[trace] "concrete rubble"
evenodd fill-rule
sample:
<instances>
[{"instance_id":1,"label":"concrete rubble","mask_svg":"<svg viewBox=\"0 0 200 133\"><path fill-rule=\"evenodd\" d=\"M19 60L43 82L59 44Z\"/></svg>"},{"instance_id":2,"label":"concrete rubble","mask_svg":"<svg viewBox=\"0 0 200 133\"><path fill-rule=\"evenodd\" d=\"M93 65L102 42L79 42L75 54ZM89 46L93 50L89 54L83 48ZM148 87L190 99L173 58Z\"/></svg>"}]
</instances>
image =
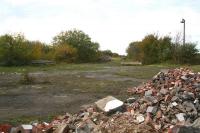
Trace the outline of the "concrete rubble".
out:
<instances>
[{"instance_id":1,"label":"concrete rubble","mask_svg":"<svg viewBox=\"0 0 200 133\"><path fill-rule=\"evenodd\" d=\"M13 129L13 132L20 133L18 132L23 133L32 133L33 127L32 125L26 125L22 124L22 125L16 128L15 127L15 132Z\"/></svg>"},{"instance_id":2,"label":"concrete rubble","mask_svg":"<svg viewBox=\"0 0 200 133\"><path fill-rule=\"evenodd\" d=\"M123 102L111 96L108 96L104 98L99 100L96 102L95 103L100 110L109 113L107 112L113 111L123 106Z\"/></svg>"},{"instance_id":3,"label":"concrete rubble","mask_svg":"<svg viewBox=\"0 0 200 133\"><path fill-rule=\"evenodd\" d=\"M153 77L153 79L137 87L127 89L127 91L130 96L131 97L123 102L111 96L101 99L94 104L83 109L82 109L77 113L73 115L67 113L65 115L56 117L49 123L36 123L32 124L32 130L31 126L27 125L23 127L23 125L19 126L28 132L30 129L32 133L200 133L200 102L199 104L200 96L200 73L193 73L190 69L186 68L181 68L177 69L171 69L167 71L162 71ZM15 133L17 131L10 127L11 126L0 125L0 132L7 131L11 133Z\"/></svg>"}]
</instances>

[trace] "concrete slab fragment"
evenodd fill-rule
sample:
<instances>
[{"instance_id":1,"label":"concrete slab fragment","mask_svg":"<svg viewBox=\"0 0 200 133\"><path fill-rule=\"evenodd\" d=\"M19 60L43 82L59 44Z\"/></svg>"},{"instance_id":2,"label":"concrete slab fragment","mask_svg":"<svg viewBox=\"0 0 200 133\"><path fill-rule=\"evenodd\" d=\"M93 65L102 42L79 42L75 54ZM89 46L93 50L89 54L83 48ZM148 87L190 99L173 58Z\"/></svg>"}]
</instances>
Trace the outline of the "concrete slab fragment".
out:
<instances>
[{"instance_id":1,"label":"concrete slab fragment","mask_svg":"<svg viewBox=\"0 0 200 133\"><path fill-rule=\"evenodd\" d=\"M185 121L184 114L185 113L178 113L180 114L176 114L177 121L178 119L180 122Z\"/></svg>"},{"instance_id":2,"label":"concrete slab fragment","mask_svg":"<svg viewBox=\"0 0 200 133\"><path fill-rule=\"evenodd\" d=\"M108 111L114 110L122 106L123 104L123 102L112 96L108 96L104 98L99 100L96 102L95 103L99 109L105 112L110 112Z\"/></svg>"}]
</instances>

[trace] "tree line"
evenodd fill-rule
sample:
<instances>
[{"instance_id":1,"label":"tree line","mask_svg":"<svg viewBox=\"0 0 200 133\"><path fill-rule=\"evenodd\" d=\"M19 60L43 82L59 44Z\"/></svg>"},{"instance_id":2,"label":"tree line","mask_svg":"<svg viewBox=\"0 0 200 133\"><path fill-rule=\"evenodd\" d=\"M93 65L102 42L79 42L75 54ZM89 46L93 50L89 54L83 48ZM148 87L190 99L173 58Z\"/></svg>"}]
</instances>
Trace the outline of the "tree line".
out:
<instances>
[{"instance_id":1,"label":"tree line","mask_svg":"<svg viewBox=\"0 0 200 133\"><path fill-rule=\"evenodd\" d=\"M119 55L109 50L105 50L103 51L99 50L99 45L97 42L93 42L89 36L85 33L83 31L74 29L68 31L62 32L55 36L51 44L47 44L39 41L32 41L28 40L21 34L9 35L11 34L0 35L0 65L5 65L9 66L18 65L25 65L30 64L34 60L51 60L56 62L79 63L107 61L111 58L106 57L119 57ZM195 43L187 43L184 45L181 44L180 38L178 35L174 40L169 36L160 37L154 34L149 34L140 41L135 41L130 43L126 51L128 58L134 61L139 61L145 64L163 63L188 64L200 64L200 55Z\"/></svg>"},{"instance_id":2,"label":"tree line","mask_svg":"<svg viewBox=\"0 0 200 133\"><path fill-rule=\"evenodd\" d=\"M26 65L31 63L31 61L36 60L53 60L57 62L69 62L67 63L76 62L82 63L85 62L93 62L100 61L100 57L109 55L110 56L115 55L119 55L108 50L104 51L100 51L99 49L99 45L97 42L93 42L89 36L85 33L83 31L74 29L74 30L65 31L60 33L54 37L52 43L48 45L39 41L32 41L28 40L21 34L17 34L13 35L7 34L0 36L0 64L3 65L11 66L16 65Z\"/></svg>"},{"instance_id":3,"label":"tree line","mask_svg":"<svg viewBox=\"0 0 200 133\"><path fill-rule=\"evenodd\" d=\"M126 51L127 53L128 58L134 61L139 61L143 63L144 64L165 63L184 64L200 64L200 56L199 51L196 47L197 44L193 43L191 43L181 44L181 40L179 35L176 36L174 40L169 36L160 37L157 35L153 34L149 34L144 37L141 41L135 41L130 43Z\"/></svg>"}]
</instances>

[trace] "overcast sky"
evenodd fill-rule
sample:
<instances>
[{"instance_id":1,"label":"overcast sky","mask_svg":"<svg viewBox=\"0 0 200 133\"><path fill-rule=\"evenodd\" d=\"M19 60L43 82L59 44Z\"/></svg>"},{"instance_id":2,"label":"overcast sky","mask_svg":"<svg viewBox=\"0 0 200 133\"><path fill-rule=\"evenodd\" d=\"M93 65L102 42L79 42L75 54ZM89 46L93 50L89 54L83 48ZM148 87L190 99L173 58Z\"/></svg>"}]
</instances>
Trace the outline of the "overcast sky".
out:
<instances>
[{"instance_id":1,"label":"overcast sky","mask_svg":"<svg viewBox=\"0 0 200 133\"><path fill-rule=\"evenodd\" d=\"M109 49L124 55L129 42L140 40L146 35L150 33L157 33L161 35L169 35L173 36L180 32L182 32L183 26L180 22L182 18L186 18L186 41L198 42L200 43L200 0L0 0L0 34L21 32L25 35L27 39L34 40L39 40L47 43L51 43L53 37L59 33L59 32L76 28L82 30L90 36L92 40L100 43L100 49L104 50ZM198 46L200 49L200 44Z\"/></svg>"}]
</instances>

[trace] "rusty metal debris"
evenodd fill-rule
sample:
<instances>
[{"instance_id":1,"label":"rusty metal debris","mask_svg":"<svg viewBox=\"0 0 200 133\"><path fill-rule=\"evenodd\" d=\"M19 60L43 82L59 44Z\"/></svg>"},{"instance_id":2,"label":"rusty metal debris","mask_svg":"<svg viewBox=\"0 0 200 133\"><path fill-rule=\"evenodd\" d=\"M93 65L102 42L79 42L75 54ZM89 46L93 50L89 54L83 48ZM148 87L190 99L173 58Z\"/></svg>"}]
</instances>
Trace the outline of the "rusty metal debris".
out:
<instances>
[{"instance_id":1,"label":"rusty metal debris","mask_svg":"<svg viewBox=\"0 0 200 133\"><path fill-rule=\"evenodd\" d=\"M166 71L162 71L153 77L153 79L137 87L131 88L127 90L130 96L125 102L123 102L111 96L101 99L93 105L79 111L79 113L73 115L69 114L57 117L49 123L35 123L32 128L32 133L42 133L46 132L51 133L193 133L200 132L200 102L199 104L200 96L200 73L193 73L190 69L186 68L182 68L178 69L173 69ZM0 126L0 130L6 130Z\"/></svg>"}]
</instances>

